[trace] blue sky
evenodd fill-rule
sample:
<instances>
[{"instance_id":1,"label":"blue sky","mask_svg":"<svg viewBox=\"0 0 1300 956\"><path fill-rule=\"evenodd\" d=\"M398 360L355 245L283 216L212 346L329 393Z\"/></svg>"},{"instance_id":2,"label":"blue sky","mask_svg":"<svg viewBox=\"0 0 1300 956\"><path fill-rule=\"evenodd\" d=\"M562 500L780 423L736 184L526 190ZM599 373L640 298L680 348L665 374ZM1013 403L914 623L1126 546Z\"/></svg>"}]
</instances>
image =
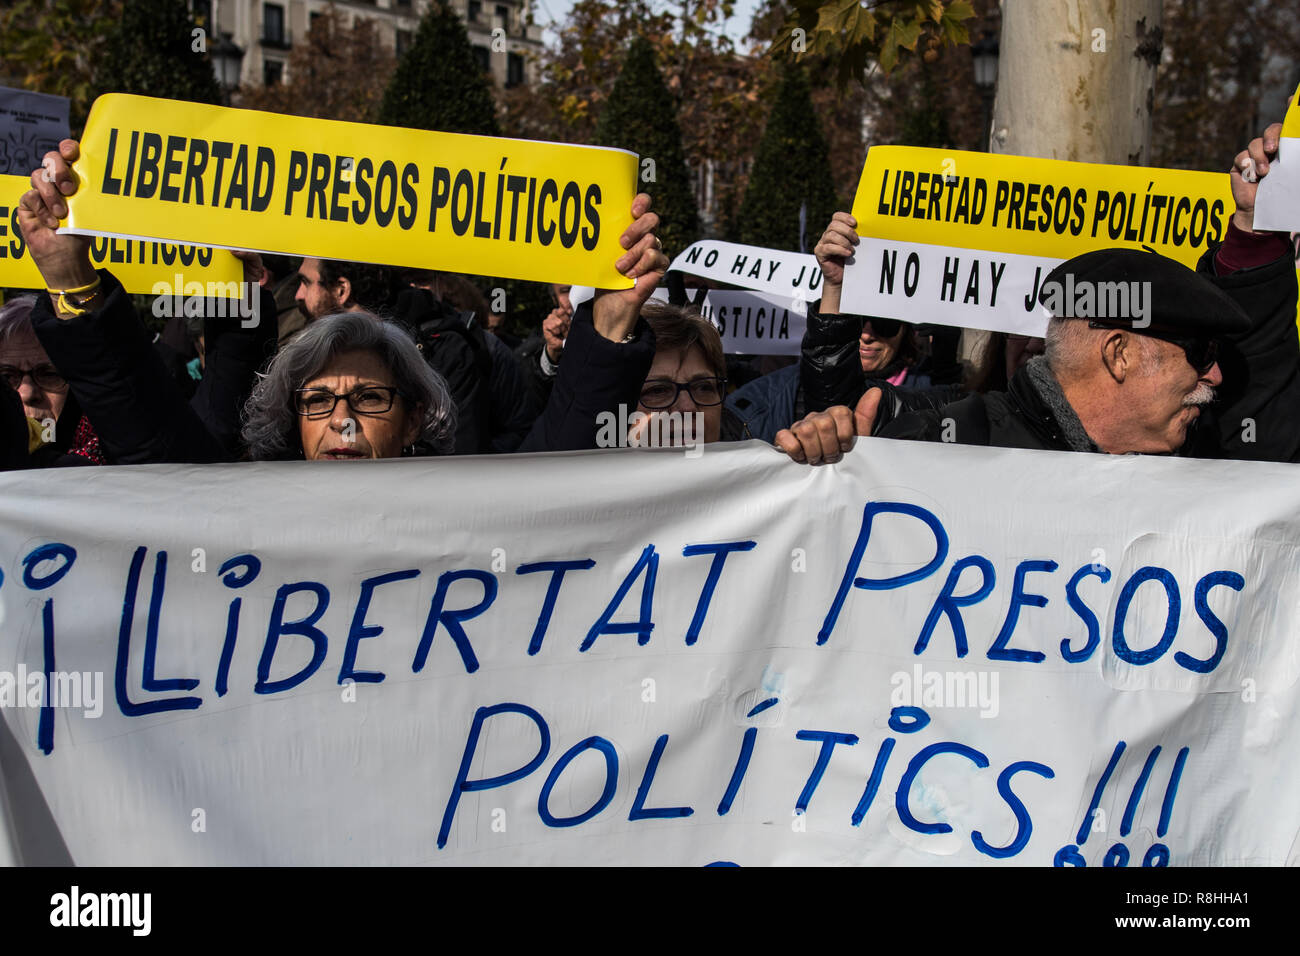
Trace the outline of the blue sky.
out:
<instances>
[{"instance_id":1,"label":"blue sky","mask_svg":"<svg viewBox=\"0 0 1300 956\"><path fill-rule=\"evenodd\" d=\"M760 0L734 0L735 14L727 21L725 29L729 36L739 45L748 31L753 13L760 4ZM573 0L532 0L535 21L544 27L553 22L562 22L573 4ZM548 30L544 39L549 45L553 40L553 34Z\"/></svg>"}]
</instances>

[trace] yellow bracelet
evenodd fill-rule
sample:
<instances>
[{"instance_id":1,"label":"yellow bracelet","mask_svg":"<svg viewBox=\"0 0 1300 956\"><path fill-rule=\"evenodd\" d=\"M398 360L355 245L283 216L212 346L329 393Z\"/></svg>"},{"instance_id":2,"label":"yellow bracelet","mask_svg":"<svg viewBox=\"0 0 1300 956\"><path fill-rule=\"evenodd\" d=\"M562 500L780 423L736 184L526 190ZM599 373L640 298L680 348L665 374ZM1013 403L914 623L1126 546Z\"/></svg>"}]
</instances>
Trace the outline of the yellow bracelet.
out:
<instances>
[{"instance_id":1,"label":"yellow bracelet","mask_svg":"<svg viewBox=\"0 0 1300 956\"><path fill-rule=\"evenodd\" d=\"M101 283L100 277L96 274L96 278L91 282L84 286L62 290L48 289L50 293L60 296L71 294L79 294L88 292L98 287Z\"/></svg>"},{"instance_id":2,"label":"yellow bracelet","mask_svg":"<svg viewBox=\"0 0 1300 956\"><path fill-rule=\"evenodd\" d=\"M85 305L94 298L100 289L101 281L98 274L93 282L81 287L63 290L48 290L51 294L56 296L56 312L71 317L88 314L91 310ZM75 302L71 297L77 297Z\"/></svg>"}]
</instances>

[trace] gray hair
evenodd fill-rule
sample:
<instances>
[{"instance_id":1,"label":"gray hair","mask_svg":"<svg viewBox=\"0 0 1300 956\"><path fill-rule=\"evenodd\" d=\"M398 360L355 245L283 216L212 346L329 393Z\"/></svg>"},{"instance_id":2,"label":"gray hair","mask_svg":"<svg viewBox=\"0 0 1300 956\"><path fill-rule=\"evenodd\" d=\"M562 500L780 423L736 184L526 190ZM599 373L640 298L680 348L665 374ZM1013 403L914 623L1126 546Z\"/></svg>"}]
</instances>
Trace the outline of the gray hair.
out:
<instances>
[{"instance_id":1,"label":"gray hair","mask_svg":"<svg viewBox=\"0 0 1300 956\"><path fill-rule=\"evenodd\" d=\"M1044 356L1049 368L1058 381L1065 377L1070 378L1089 371L1096 336L1086 321L1055 317L1049 320L1044 339Z\"/></svg>"},{"instance_id":2,"label":"gray hair","mask_svg":"<svg viewBox=\"0 0 1300 956\"><path fill-rule=\"evenodd\" d=\"M7 344L10 339L27 335L35 335L31 319L31 314L37 301L34 295L24 295L10 300L0 307L0 345Z\"/></svg>"},{"instance_id":3,"label":"gray hair","mask_svg":"<svg viewBox=\"0 0 1300 956\"><path fill-rule=\"evenodd\" d=\"M1098 344L1109 330L1091 328L1086 320L1064 318L1053 318L1049 321L1045 337L1045 356L1048 366L1057 379L1077 377L1086 374L1094 367L1099 356ZM1142 369L1153 372L1163 365L1165 357L1149 336L1133 333L1130 338L1139 356Z\"/></svg>"},{"instance_id":4,"label":"gray hair","mask_svg":"<svg viewBox=\"0 0 1300 956\"><path fill-rule=\"evenodd\" d=\"M411 337L401 327L364 312L350 312L326 316L312 322L280 350L255 385L244 409L243 439L252 460L270 460L296 457L301 451L298 416L293 405L293 392L323 370L335 356L345 351L362 350L375 354L391 371L395 386L408 402L423 406L423 422L417 441L430 444L441 454L451 451L456 415L454 403L442 376L428 366Z\"/></svg>"}]
</instances>

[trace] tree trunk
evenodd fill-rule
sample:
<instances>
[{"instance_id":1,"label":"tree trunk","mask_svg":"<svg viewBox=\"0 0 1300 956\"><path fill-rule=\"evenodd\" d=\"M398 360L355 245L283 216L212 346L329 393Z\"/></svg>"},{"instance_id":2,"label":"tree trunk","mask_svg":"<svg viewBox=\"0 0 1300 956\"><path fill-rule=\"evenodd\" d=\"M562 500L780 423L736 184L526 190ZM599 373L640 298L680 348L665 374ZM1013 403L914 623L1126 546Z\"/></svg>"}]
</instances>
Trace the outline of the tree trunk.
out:
<instances>
[{"instance_id":1,"label":"tree trunk","mask_svg":"<svg viewBox=\"0 0 1300 956\"><path fill-rule=\"evenodd\" d=\"M1151 118L1156 70L1162 50L1162 0L1004 0L991 148L993 152L1078 161L1138 165L1150 163Z\"/></svg>"}]
</instances>

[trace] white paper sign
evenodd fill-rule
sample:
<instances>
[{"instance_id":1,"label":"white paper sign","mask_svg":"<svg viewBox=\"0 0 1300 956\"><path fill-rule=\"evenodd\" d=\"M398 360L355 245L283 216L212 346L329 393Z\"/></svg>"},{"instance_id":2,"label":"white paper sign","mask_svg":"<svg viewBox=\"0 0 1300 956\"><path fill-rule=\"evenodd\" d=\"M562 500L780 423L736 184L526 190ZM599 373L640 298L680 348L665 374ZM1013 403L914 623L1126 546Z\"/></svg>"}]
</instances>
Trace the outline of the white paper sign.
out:
<instances>
[{"instance_id":1,"label":"white paper sign","mask_svg":"<svg viewBox=\"0 0 1300 956\"><path fill-rule=\"evenodd\" d=\"M90 865L467 864L1281 864L1294 861L1299 819L1300 487L1295 466L982 449L863 438L841 464L810 469L761 444L715 447L693 460L674 450L573 453L515 458L86 468L0 476L0 860Z\"/></svg>"},{"instance_id":2,"label":"white paper sign","mask_svg":"<svg viewBox=\"0 0 1300 956\"><path fill-rule=\"evenodd\" d=\"M701 240L693 244L675 258L670 266L670 271L679 271L729 285L764 293L807 301L820 299L822 275L815 256L713 240Z\"/></svg>"},{"instance_id":3,"label":"white paper sign","mask_svg":"<svg viewBox=\"0 0 1300 956\"><path fill-rule=\"evenodd\" d=\"M851 268L846 268L841 307L847 312L868 315L899 316L910 322L955 326L1039 337L1044 336L1051 313L1038 301L1038 294L1049 273L1063 261L1039 257L864 237L855 251Z\"/></svg>"},{"instance_id":4,"label":"white paper sign","mask_svg":"<svg viewBox=\"0 0 1300 956\"><path fill-rule=\"evenodd\" d=\"M719 332L724 352L730 354L775 355L799 355L807 321L807 302L801 299L753 292L709 289L701 299L699 290L688 290L688 302L698 308L702 316L710 321ZM574 307L593 298L595 291L592 287L573 286L570 291L570 301ZM650 297L665 302L669 302L669 291L661 285Z\"/></svg>"},{"instance_id":5,"label":"white paper sign","mask_svg":"<svg viewBox=\"0 0 1300 956\"><path fill-rule=\"evenodd\" d=\"M1253 217L1253 230L1292 232L1300 230L1300 86L1290 99L1279 139L1278 155L1270 164L1266 177L1259 180ZM1253 166L1242 174L1253 183Z\"/></svg>"},{"instance_id":6,"label":"white paper sign","mask_svg":"<svg viewBox=\"0 0 1300 956\"><path fill-rule=\"evenodd\" d=\"M1300 230L1300 138L1283 138L1279 142L1279 155L1271 162L1266 176L1259 180L1252 226L1255 231L1273 231L1288 232Z\"/></svg>"},{"instance_id":7,"label":"white paper sign","mask_svg":"<svg viewBox=\"0 0 1300 956\"><path fill-rule=\"evenodd\" d=\"M739 354L772 355L799 355L807 321L807 303L787 297L760 293L710 290L699 305L702 316L711 321L720 334L725 352Z\"/></svg>"}]
</instances>

